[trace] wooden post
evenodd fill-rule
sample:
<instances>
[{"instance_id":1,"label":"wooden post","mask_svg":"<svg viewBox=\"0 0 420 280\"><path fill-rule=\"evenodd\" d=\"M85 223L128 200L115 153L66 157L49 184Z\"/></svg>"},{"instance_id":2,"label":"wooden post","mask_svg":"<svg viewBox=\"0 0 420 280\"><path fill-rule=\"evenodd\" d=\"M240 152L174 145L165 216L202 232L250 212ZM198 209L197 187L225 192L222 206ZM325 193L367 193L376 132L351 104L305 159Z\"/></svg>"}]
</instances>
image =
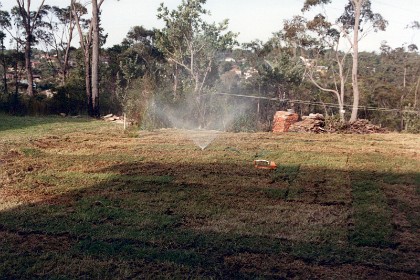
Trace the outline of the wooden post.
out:
<instances>
[{"instance_id":1,"label":"wooden post","mask_svg":"<svg viewBox=\"0 0 420 280\"><path fill-rule=\"evenodd\" d=\"M124 130L126 130L126 115L124 112L123 117Z\"/></svg>"}]
</instances>

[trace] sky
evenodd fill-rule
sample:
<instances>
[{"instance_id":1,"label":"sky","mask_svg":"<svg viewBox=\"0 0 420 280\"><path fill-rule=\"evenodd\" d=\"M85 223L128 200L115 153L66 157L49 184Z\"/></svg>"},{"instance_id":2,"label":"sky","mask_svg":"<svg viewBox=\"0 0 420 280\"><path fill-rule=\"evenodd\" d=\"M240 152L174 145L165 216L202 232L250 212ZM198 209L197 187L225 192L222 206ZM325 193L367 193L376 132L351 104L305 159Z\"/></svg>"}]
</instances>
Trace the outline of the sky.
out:
<instances>
[{"instance_id":1,"label":"sky","mask_svg":"<svg viewBox=\"0 0 420 280\"><path fill-rule=\"evenodd\" d=\"M225 19L229 19L229 30L239 34L238 41L242 43L257 39L267 41L273 33L282 29L283 21L291 18L295 15L302 15L301 9L305 0L208 0L205 6L212 14L206 21L213 22L219 22ZM131 26L141 25L149 29L163 27L163 22L156 18L157 9L162 2L171 9L175 9L181 2L180 0L105 0L102 6L102 21L103 27L108 36L106 47L121 43ZM376 33L372 32L360 42L360 51L378 51L382 41L386 41L393 48L416 43L420 47L420 30L406 29L407 24L416 20L420 22L420 0L371 0L373 11L381 14L389 23L387 31ZM348 0L332 0L331 4L325 6L322 11L319 7L317 12L325 11L330 21L335 20L342 12ZM63 7L69 5L70 0L45 0L45 4ZM13 0L0 0L3 10L8 10L17 3ZM37 7L42 0L32 0L32 7ZM314 15L315 11L311 13L305 13L306 16Z\"/></svg>"}]
</instances>

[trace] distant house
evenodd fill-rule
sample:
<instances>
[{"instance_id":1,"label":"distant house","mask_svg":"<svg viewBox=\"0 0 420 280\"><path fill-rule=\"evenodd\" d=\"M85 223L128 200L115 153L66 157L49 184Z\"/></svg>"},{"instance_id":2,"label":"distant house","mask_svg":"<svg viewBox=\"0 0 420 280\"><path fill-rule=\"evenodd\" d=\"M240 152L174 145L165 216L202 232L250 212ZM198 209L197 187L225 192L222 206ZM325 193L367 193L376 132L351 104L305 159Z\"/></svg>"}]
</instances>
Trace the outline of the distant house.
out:
<instances>
[{"instance_id":1,"label":"distant house","mask_svg":"<svg viewBox=\"0 0 420 280\"><path fill-rule=\"evenodd\" d=\"M7 72L6 74L6 78L7 80L11 80L14 79L14 73L12 72Z\"/></svg>"},{"instance_id":2,"label":"distant house","mask_svg":"<svg viewBox=\"0 0 420 280\"><path fill-rule=\"evenodd\" d=\"M39 75L33 75L33 82L36 83L40 83L41 81L41 76Z\"/></svg>"},{"instance_id":3,"label":"distant house","mask_svg":"<svg viewBox=\"0 0 420 280\"><path fill-rule=\"evenodd\" d=\"M316 72L320 73L322 75L326 75L329 68L326 66L316 66Z\"/></svg>"},{"instance_id":4,"label":"distant house","mask_svg":"<svg viewBox=\"0 0 420 280\"><path fill-rule=\"evenodd\" d=\"M258 74L258 70L252 67L248 68L244 73L244 77L246 80L252 77L257 75Z\"/></svg>"},{"instance_id":5,"label":"distant house","mask_svg":"<svg viewBox=\"0 0 420 280\"><path fill-rule=\"evenodd\" d=\"M317 65L317 63L316 59L308 59L301 56L300 57L300 58L303 62L307 68L314 68L316 72L320 73L321 75L325 75L327 72L329 68L327 66Z\"/></svg>"},{"instance_id":6,"label":"distant house","mask_svg":"<svg viewBox=\"0 0 420 280\"><path fill-rule=\"evenodd\" d=\"M228 57L227 58L226 57L224 61L227 62L236 62L236 60L234 58Z\"/></svg>"},{"instance_id":7,"label":"distant house","mask_svg":"<svg viewBox=\"0 0 420 280\"><path fill-rule=\"evenodd\" d=\"M310 68L314 66L316 64L316 60L312 59L308 59L301 56L300 57L301 61L302 60L306 67Z\"/></svg>"},{"instance_id":8,"label":"distant house","mask_svg":"<svg viewBox=\"0 0 420 280\"><path fill-rule=\"evenodd\" d=\"M15 78L15 72L13 68L9 68L7 69L6 78L8 80L14 80ZM25 75L25 71L19 69L17 72L18 80L19 80L23 79Z\"/></svg>"},{"instance_id":9,"label":"distant house","mask_svg":"<svg viewBox=\"0 0 420 280\"><path fill-rule=\"evenodd\" d=\"M40 94L44 95L48 98L52 98L57 92L53 91L50 89L42 91L41 90Z\"/></svg>"},{"instance_id":10,"label":"distant house","mask_svg":"<svg viewBox=\"0 0 420 280\"><path fill-rule=\"evenodd\" d=\"M32 68L34 69L38 68L41 64L41 62L37 60L32 60L34 61L31 61Z\"/></svg>"}]
</instances>

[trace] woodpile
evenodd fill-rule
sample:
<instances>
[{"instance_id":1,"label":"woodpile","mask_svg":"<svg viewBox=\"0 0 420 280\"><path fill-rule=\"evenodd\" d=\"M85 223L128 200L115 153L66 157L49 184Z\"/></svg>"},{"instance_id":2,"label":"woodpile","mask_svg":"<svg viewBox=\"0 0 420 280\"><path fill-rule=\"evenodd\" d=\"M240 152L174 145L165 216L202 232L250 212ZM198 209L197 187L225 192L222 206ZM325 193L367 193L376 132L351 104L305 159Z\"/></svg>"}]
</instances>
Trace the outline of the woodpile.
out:
<instances>
[{"instance_id":1,"label":"woodpile","mask_svg":"<svg viewBox=\"0 0 420 280\"><path fill-rule=\"evenodd\" d=\"M290 126L297 122L299 118L298 114L291 112L281 111L277 111L274 116L273 123L273 127L272 131L275 133L285 132L289 131Z\"/></svg>"},{"instance_id":2,"label":"woodpile","mask_svg":"<svg viewBox=\"0 0 420 280\"><path fill-rule=\"evenodd\" d=\"M109 114L104 116L103 115L102 119L108 122L118 121L122 120L122 118L118 116L111 114Z\"/></svg>"},{"instance_id":3,"label":"woodpile","mask_svg":"<svg viewBox=\"0 0 420 280\"><path fill-rule=\"evenodd\" d=\"M308 116L304 116L302 117L302 121L294 123L290 128L289 131L292 132L305 132L320 133L327 132L325 128L325 119L323 115L321 114L311 114Z\"/></svg>"},{"instance_id":4,"label":"woodpile","mask_svg":"<svg viewBox=\"0 0 420 280\"><path fill-rule=\"evenodd\" d=\"M345 124L337 128L332 127L331 129L330 127L330 132L346 133L351 134L361 134L382 133L386 133L387 131L386 129L376 125L372 124L369 120L363 119L359 119L354 122Z\"/></svg>"}]
</instances>

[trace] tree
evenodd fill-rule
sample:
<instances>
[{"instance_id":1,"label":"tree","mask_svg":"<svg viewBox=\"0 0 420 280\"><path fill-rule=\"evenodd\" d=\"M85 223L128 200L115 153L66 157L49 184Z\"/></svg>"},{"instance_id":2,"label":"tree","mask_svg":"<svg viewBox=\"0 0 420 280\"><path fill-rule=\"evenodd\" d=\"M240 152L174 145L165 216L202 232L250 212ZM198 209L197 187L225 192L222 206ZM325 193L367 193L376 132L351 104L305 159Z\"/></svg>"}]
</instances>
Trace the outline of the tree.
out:
<instances>
[{"instance_id":1,"label":"tree","mask_svg":"<svg viewBox=\"0 0 420 280\"><path fill-rule=\"evenodd\" d=\"M92 116L99 117L100 114L99 109L99 60L100 38L99 19L100 7L104 0L100 0L100 3L96 0L92 0L92 18L91 22L92 28L92 76L91 75L92 81Z\"/></svg>"},{"instance_id":2,"label":"tree","mask_svg":"<svg viewBox=\"0 0 420 280\"><path fill-rule=\"evenodd\" d=\"M10 16L8 12L0 10L0 42L1 54L2 56L1 61L3 69L3 85L4 93L6 94L8 93L7 82L7 78L6 76L7 72L6 57L4 51L5 51L4 40L6 38L6 34L2 30L10 26ZM0 2L0 8L2 7Z\"/></svg>"},{"instance_id":3,"label":"tree","mask_svg":"<svg viewBox=\"0 0 420 280\"><path fill-rule=\"evenodd\" d=\"M92 39L92 26L88 20L82 19L82 16L87 14L87 9L82 5L75 0L71 0L71 5L72 13L74 17L79 36L80 48L83 54L84 69L85 81L85 85L87 105L88 113L91 117L93 114L92 98L91 75L91 53L90 51ZM84 34L83 27L87 27L87 30Z\"/></svg>"},{"instance_id":4,"label":"tree","mask_svg":"<svg viewBox=\"0 0 420 280\"><path fill-rule=\"evenodd\" d=\"M51 11L49 21L50 26L51 24L51 31L50 40L47 41L48 45L53 49L57 58L59 65L59 72L61 79L61 85L64 85L68 76L69 64L71 45L73 38L74 31L75 27L75 20L73 15L71 6L64 8L54 6L49 10Z\"/></svg>"},{"instance_id":5,"label":"tree","mask_svg":"<svg viewBox=\"0 0 420 280\"><path fill-rule=\"evenodd\" d=\"M284 20L283 27L283 32L279 35L281 35L281 39L285 41L286 47L292 50L293 58L299 57L297 53L299 49L302 51L307 48L313 45L314 39L309 36L307 32L307 20L302 16L295 16L289 20Z\"/></svg>"},{"instance_id":6,"label":"tree","mask_svg":"<svg viewBox=\"0 0 420 280\"><path fill-rule=\"evenodd\" d=\"M153 45L153 42L155 38L156 32L153 30L149 30L145 28L142 26L133 26L135 27L131 27L125 38L123 40L122 45L126 47L131 47L137 44L141 43L145 45Z\"/></svg>"},{"instance_id":7,"label":"tree","mask_svg":"<svg viewBox=\"0 0 420 280\"><path fill-rule=\"evenodd\" d=\"M324 92L328 92L334 94L337 99L339 116L341 123L345 121L344 112L345 96L346 90L345 85L347 80L348 74L346 70L347 58L351 49L344 51L339 51L341 35L339 31L333 27L331 23L326 20L325 16L318 14L311 21L307 22L307 27L309 31L316 34L316 47L312 50L314 59L312 60L302 57L301 58L306 67L305 76L319 89Z\"/></svg>"},{"instance_id":8,"label":"tree","mask_svg":"<svg viewBox=\"0 0 420 280\"><path fill-rule=\"evenodd\" d=\"M100 19L100 10L104 0L91 0L92 8L92 14L90 20L82 20L80 17L88 13L85 7L75 0L71 0L72 11L76 22L76 26L78 30L80 41L80 45L84 55L85 73L86 91L88 102L88 114L93 117L99 117L100 113L99 108L99 53L101 44L105 42L106 36L101 36ZM82 23L83 21L88 32L84 33L82 28Z\"/></svg>"},{"instance_id":9,"label":"tree","mask_svg":"<svg viewBox=\"0 0 420 280\"><path fill-rule=\"evenodd\" d=\"M170 11L162 3L158 10L158 18L165 22L165 26L158 35L158 46L166 56L169 62L174 65L175 71L174 75L176 82L179 68L184 69L188 74L193 84L193 90L197 97L201 96L202 91L216 58L217 53L233 47L236 43L236 34L227 31L228 25L228 19L218 24L213 23L211 24L205 22L201 17L209 13L203 6L207 0L183 0L182 3L176 10ZM173 95L176 96L176 90Z\"/></svg>"},{"instance_id":10,"label":"tree","mask_svg":"<svg viewBox=\"0 0 420 280\"><path fill-rule=\"evenodd\" d=\"M420 84L420 76L419 76L417 81L417 85L415 90L414 101L413 107L416 109L417 109L418 101L417 102L418 96L418 92ZM413 21L410 25L406 26L412 29L420 30L420 22L416 21ZM411 51L417 51L418 49L419 48L415 45L413 44L409 46L409 47Z\"/></svg>"},{"instance_id":11,"label":"tree","mask_svg":"<svg viewBox=\"0 0 420 280\"><path fill-rule=\"evenodd\" d=\"M13 9L12 13L15 17L17 24L23 28L25 32L25 37L24 42L25 48L25 67L27 76L27 80L28 84L27 91L28 96L34 96L33 85L33 73L31 60L31 56L32 46L36 41L36 36L42 36L42 28L48 28L48 24L42 20L47 13L48 6L44 5L45 0L43 0L39 6L35 11L31 11L31 0L26 0L26 5L24 0L16 0L17 6ZM14 39L19 40L18 37Z\"/></svg>"},{"instance_id":12,"label":"tree","mask_svg":"<svg viewBox=\"0 0 420 280\"><path fill-rule=\"evenodd\" d=\"M5 50L4 43L4 39L6 38L6 34L2 31L0 31L0 39L1 57L1 61L3 69L3 86L4 94L6 94L8 93L7 82L7 72L6 59L4 51Z\"/></svg>"},{"instance_id":13,"label":"tree","mask_svg":"<svg viewBox=\"0 0 420 280\"><path fill-rule=\"evenodd\" d=\"M386 29L387 23L380 14L372 12L370 0L349 0L342 15L337 19L338 29L342 37L346 38L352 49L352 78L353 98L352 113L350 118L350 122L356 121L358 112L360 96L358 78L358 65L359 41L367 35L372 30L376 31L380 30L382 31ZM302 11L307 11L313 6L331 3L332 0L306 0Z\"/></svg>"}]
</instances>

